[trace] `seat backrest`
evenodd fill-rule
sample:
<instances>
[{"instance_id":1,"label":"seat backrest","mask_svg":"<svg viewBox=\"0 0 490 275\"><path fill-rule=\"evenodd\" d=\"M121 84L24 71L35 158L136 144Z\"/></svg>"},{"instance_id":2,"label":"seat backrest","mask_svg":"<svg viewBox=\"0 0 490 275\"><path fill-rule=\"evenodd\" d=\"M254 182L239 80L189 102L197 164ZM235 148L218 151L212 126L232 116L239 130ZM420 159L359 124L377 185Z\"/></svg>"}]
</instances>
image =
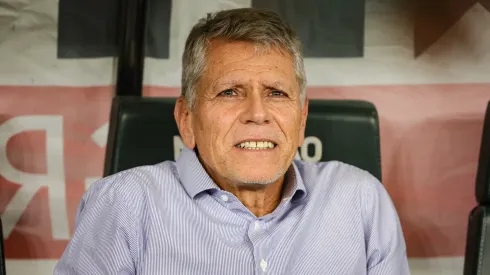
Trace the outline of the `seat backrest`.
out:
<instances>
[{"instance_id":1,"label":"seat backrest","mask_svg":"<svg viewBox=\"0 0 490 275\"><path fill-rule=\"evenodd\" d=\"M371 103L363 101L345 100L310 100L305 142L302 147L298 149L297 157L307 161L321 161L336 160L351 164L367 171L381 180L380 146L378 117L376 109ZM155 164L167 160L175 160L183 146L173 115L176 98L120 97L115 97L112 104L108 140L105 163L104 176L110 175L123 170L138 166Z\"/></svg>"},{"instance_id":2,"label":"seat backrest","mask_svg":"<svg viewBox=\"0 0 490 275\"><path fill-rule=\"evenodd\" d=\"M478 205L472 210L469 216L467 232L464 266L464 275L479 275L490 274L490 101L487 106L484 122L480 149L479 160L475 185L475 194Z\"/></svg>"}]
</instances>

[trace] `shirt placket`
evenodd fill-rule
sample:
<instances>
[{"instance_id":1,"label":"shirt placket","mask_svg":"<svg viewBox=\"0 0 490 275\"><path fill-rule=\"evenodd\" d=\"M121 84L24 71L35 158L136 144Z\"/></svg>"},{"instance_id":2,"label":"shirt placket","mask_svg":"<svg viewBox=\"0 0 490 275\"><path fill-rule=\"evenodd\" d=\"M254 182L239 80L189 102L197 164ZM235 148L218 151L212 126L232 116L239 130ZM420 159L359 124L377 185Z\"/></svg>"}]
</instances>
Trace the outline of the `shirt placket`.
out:
<instances>
[{"instance_id":1,"label":"shirt placket","mask_svg":"<svg viewBox=\"0 0 490 275\"><path fill-rule=\"evenodd\" d=\"M270 246L270 238L267 237L267 225L265 221L261 219L255 219L250 222L249 226L248 235L253 247L253 251L255 266L255 274L259 275L262 274L269 274L270 267L271 263L270 254L271 251Z\"/></svg>"}]
</instances>

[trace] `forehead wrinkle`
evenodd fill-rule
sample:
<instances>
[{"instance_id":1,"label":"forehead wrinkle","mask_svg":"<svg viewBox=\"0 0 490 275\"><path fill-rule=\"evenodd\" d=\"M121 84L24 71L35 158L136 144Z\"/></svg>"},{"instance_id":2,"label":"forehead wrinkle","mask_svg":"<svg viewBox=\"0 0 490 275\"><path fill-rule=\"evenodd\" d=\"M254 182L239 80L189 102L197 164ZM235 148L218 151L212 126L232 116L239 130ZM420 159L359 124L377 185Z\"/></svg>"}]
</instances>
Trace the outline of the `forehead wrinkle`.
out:
<instances>
[{"instance_id":1,"label":"forehead wrinkle","mask_svg":"<svg viewBox=\"0 0 490 275\"><path fill-rule=\"evenodd\" d=\"M243 85L243 82L245 82L238 79L231 79L219 80L219 79L215 81L216 83L214 86L232 87L239 86Z\"/></svg>"}]
</instances>

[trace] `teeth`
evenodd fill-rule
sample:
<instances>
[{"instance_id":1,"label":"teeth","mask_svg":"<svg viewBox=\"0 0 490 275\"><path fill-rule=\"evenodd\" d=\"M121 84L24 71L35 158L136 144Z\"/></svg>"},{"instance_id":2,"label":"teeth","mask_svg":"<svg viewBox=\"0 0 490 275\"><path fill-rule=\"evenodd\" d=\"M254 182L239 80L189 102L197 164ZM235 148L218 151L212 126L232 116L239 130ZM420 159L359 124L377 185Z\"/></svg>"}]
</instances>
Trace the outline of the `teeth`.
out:
<instances>
[{"instance_id":1,"label":"teeth","mask_svg":"<svg viewBox=\"0 0 490 275\"><path fill-rule=\"evenodd\" d=\"M236 146L236 147L240 148L256 150L274 148L275 146L275 144L271 142L265 141L261 141L257 142L253 141L246 141L248 142L244 142Z\"/></svg>"}]
</instances>

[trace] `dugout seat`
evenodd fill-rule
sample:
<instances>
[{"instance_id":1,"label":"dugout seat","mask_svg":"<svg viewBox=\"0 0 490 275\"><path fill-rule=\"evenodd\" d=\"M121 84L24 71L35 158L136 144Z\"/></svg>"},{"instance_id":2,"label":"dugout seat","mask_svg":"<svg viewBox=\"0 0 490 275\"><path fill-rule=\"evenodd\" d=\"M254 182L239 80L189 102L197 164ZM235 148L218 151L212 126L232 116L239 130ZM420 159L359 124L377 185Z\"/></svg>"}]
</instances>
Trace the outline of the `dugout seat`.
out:
<instances>
[{"instance_id":1,"label":"dugout seat","mask_svg":"<svg viewBox=\"0 0 490 275\"><path fill-rule=\"evenodd\" d=\"M490 101L487 106L484 122L481 142L480 147L479 160L475 185L475 194L478 205L472 210L469 216L466 241L466 246L464 264L464 275L482 275L490 274Z\"/></svg>"},{"instance_id":2,"label":"dugout seat","mask_svg":"<svg viewBox=\"0 0 490 275\"><path fill-rule=\"evenodd\" d=\"M104 177L132 167L155 164L167 160L174 160L182 146L173 114L176 98L132 97L114 97L112 104L105 161ZM310 100L305 143L298 151L298 156L307 161L318 161L339 160L353 165L368 171L381 181L380 145L378 115L375 106L368 102L349 100Z\"/></svg>"},{"instance_id":3,"label":"dugout seat","mask_svg":"<svg viewBox=\"0 0 490 275\"><path fill-rule=\"evenodd\" d=\"M3 226L1 219L0 220L0 235L1 239L0 244L0 275L5 275L6 273L5 261L4 246Z\"/></svg>"}]
</instances>

